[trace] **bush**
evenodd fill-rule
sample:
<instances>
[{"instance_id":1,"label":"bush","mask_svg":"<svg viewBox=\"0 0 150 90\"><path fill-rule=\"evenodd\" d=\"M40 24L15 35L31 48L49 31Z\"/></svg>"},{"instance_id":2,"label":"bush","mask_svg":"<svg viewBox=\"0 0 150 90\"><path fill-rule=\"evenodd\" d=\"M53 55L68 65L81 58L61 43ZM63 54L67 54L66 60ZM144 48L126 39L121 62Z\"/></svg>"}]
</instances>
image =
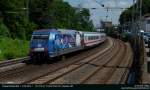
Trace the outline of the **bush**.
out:
<instances>
[{"instance_id":1,"label":"bush","mask_svg":"<svg viewBox=\"0 0 150 90\"><path fill-rule=\"evenodd\" d=\"M2 23L0 23L0 35L3 36L9 36L9 31L7 27Z\"/></svg>"},{"instance_id":2,"label":"bush","mask_svg":"<svg viewBox=\"0 0 150 90\"><path fill-rule=\"evenodd\" d=\"M9 59L21 57L27 56L29 48L29 41L21 40L17 39L13 39L6 37L0 37L0 60Z\"/></svg>"},{"instance_id":3,"label":"bush","mask_svg":"<svg viewBox=\"0 0 150 90\"><path fill-rule=\"evenodd\" d=\"M24 19L24 20L21 21L23 22L15 22L16 28L12 28L15 30L12 30L16 32L12 32L15 34L13 35L12 33L13 38L18 38L24 40L30 40L33 30L36 30L37 29L37 25L33 23L28 21L29 20Z\"/></svg>"},{"instance_id":4,"label":"bush","mask_svg":"<svg viewBox=\"0 0 150 90\"><path fill-rule=\"evenodd\" d=\"M4 57L7 59L11 59L15 58L15 53L13 51L9 51L4 53Z\"/></svg>"},{"instance_id":5,"label":"bush","mask_svg":"<svg viewBox=\"0 0 150 90\"><path fill-rule=\"evenodd\" d=\"M133 36L132 33L128 32L124 32L123 34L122 32L122 40L126 42L129 41L132 37Z\"/></svg>"}]
</instances>

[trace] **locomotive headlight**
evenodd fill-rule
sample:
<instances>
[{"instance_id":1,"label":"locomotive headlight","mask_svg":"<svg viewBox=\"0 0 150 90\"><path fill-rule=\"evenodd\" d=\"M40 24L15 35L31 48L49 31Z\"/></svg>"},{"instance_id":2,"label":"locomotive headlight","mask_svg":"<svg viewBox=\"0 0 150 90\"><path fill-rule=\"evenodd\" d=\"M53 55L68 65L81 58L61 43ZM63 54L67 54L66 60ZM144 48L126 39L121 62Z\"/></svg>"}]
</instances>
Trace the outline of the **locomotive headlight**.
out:
<instances>
[{"instance_id":1,"label":"locomotive headlight","mask_svg":"<svg viewBox=\"0 0 150 90\"><path fill-rule=\"evenodd\" d=\"M45 50L47 53L48 49L49 48L44 48L44 52Z\"/></svg>"},{"instance_id":2,"label":"locomotive headlight","mask_svg":"<svg viewBox=\"0 0 150 90\"><path fill-rule=\"evenodd\" d=\"M32 48L31 47L30 52L33 52L35 50Z\"/></svg>"},{"instance_id":3,"label":"locomotive headlight","mask_svg":"<svg viewBox=\"0 0 150 90\"><path fill-rule=\"evenodd\" d=\"M38 47L41 47L43 45L39 44L38 43Z\"/></svg>"},{"instance_id":4,"label":"locomotive headlight","mask_svg":"<svg viewBox=\"0 0 150 90\"><path fill-rule=\"evenodd\" d=\"M34 51L34 49L30 48L29 53L30 56L32 56Z\"/></svg>"}]
</instances>

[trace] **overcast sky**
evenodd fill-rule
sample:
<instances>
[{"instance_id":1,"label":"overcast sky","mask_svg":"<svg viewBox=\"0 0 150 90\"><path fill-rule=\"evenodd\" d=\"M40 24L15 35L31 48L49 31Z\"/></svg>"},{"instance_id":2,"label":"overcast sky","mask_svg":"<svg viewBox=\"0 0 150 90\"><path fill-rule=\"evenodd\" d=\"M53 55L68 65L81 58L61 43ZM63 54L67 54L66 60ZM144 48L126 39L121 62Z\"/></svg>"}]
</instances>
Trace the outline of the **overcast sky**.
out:
<instances>
[{"instance_id":1,"label":"overcast sky","mask_svg":"<svg viewBox=\"0 0 150 90\"><path fill-rule=\"evenodd\" d=\"M79 7L80 4L81 8L86 8L90 9L91 17L91 19L92 19L95 26L99 26L100 19L101 20L105 21L106 19L107 14L108 16L107 21L112 21L114 25L115 24L118 24L119 22L118 20L120 15L123 10L124 9L109 9L107 13L107 11L106 7L113 7L125 8L129 7L133 4L133 0L63 0L70 3L69 4L73 6L74 7ZM102 7L100 4L100 3L104 5L105 7ZM91 9L92 8L97 8L95 9Z\"/></svg>"}]
</instances>

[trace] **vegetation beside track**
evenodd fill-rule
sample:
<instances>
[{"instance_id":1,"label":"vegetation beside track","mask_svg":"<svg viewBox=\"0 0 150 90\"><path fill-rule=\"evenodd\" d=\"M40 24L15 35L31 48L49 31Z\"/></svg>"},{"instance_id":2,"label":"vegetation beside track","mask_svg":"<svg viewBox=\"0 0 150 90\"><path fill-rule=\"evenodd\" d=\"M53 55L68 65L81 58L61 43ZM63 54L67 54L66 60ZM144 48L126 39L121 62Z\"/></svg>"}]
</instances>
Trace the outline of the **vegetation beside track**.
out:
<instances>
[{"instance_id":1,"label":"vegetation beside track","mask_svg":"<svg viewBox=\"0 0 150 90\"><path fill-rule=\"evenodd\" d=\"M6 37L0 37L0 61L11 59L21 57L27 56L29 49L28 51L29 47L29 41L24 40L14 39Z\"/></svg>"}]
</instances>

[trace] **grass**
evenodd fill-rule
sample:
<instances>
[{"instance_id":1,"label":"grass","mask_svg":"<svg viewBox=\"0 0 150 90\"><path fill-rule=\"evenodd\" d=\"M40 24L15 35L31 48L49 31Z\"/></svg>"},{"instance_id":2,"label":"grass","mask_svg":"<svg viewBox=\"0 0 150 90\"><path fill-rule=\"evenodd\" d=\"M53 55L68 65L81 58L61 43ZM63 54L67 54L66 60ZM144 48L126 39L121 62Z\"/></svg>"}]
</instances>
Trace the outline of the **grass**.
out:
<instances>
[{"instance_id":1,"label":"grass","mask_svg":"<svg viewBox=\"0 0 150 90\"><path fill-rule=\"evenodd\" d=\"M23 57L28 55L29 47L29 41L20 40L18 39L14 39L6 37L0 37L0 61L7 60L15 58Z\"/></svg>"}]
</instances>

